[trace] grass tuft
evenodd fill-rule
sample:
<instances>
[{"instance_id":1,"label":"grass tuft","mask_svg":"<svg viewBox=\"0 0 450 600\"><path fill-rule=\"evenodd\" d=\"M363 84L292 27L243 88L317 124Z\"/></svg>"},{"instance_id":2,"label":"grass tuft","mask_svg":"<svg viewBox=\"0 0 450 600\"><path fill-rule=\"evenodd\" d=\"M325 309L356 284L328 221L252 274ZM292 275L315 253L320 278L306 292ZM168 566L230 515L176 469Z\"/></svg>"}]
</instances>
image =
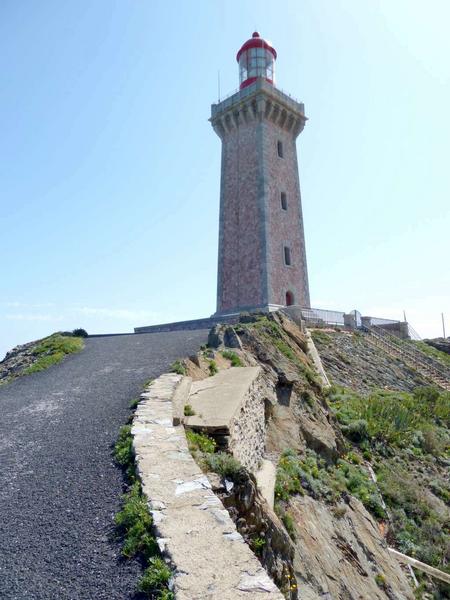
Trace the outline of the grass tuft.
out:
<instances>
[{"instance_id":1,"label":"grass tuft","mask_svg":"<svg viewBox=\"0 0 450 600\"><path fill-rule=\"evenodd\" d=\"M186 375L186 368L182 361L181 360L177 360L171 365L170 370L171 372L176 373L180 375Z\"/></svg>"},{"instance_id":2,"label":"grass tuft","mask_svg":"<svg viewBox=\"0 0 450 600\"><path fill-rule=\"evenodd\" d=\"M232 366L235 367L242 367L244 366L242 361L240 357L234 352L229 350L226 350L221 353L224 358L230 361Z\"/></svg>"},{"instance_id":3,"label":"grass tuft","mask_svg":"<svg viewBox=\"0 0 450 600\"><path fill-rule=\"evenodd\" d=\"M189 449L191 452L198 451L206 453L214 453L216 448L216 444L215 440L204 434L188 430L186 430L186 436L188 443Z\"/></svg>"}]
</instances>

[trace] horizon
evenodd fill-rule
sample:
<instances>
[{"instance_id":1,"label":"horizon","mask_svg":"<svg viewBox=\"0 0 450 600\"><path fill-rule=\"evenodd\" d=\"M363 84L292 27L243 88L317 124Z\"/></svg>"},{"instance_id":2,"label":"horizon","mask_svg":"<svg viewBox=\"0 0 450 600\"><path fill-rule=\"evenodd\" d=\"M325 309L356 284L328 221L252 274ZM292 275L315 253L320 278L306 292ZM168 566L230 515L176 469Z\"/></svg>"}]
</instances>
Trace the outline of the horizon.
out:
<instances>
[{"instance_id":1,"label":"horizon","mask_svg":"<svg viewBox=\"0 0 450 600\"><path fill-rule=\"evenodd\" d=\"M360 5L356 0L285 2L282 10L265 1L255 19L254 5L247 1L226 5L201 1L193 8L182 0L175 15L160 1L151 4L120 2L29 2L26 7L8 0L0 6L1 64L6 84L0 96L1 120L2 228L3 284L0 296L0 361L10 348L59 331L83 327L91 334L132 332L134 327L206 317L215 312L220 165L220 142L207 120L220 89L222 99L238 87L237 50L255 29L272 41L278 53L276 86L304 103L308 121L297 142L312 307L359 312L365 315L403 320L403 314L423 338L442 336L441 312L449 335L450 274L446 265L450 224L448 155L450 83L447 61L450 45L446 30L450 6L442 0L433 0L425 14L419 1Z\"/></svg>"}]
</instances>

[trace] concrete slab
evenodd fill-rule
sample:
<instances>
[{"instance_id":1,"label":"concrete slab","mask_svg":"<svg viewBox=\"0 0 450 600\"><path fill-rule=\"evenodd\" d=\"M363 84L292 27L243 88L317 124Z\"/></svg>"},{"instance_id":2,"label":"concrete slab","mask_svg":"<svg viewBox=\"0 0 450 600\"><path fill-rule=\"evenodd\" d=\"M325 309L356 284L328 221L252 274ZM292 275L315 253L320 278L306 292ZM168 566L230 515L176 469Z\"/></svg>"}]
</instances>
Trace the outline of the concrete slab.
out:
<instances>
[{"instance_id":1,"label":"concrete slab","mask_svg":"<svg viewBox=\"0 0 450 600\"><path fill-rule=\"evenodd\" d=\"M229 431L232 421L239 411L245 397L252 385L261 373L261 367L233 367L208 378L192 384L188 403L191 405L196 414L185 418L186 425L195 428L201 428L207 430L224 430Z\"/></svg>"},{"instance_id":2,"label":"concrete slab","mask_svg":"<svg viewBox=\"0 0 450 600\"><path fill-rule=\"evenodd\" d=\"M261 493L266 501L273 510L274 507L274 499L276 476L276 466L270 461L266 459L262 459L260 468L256 474L257 485Z\"/></svg>"}]
</instances>

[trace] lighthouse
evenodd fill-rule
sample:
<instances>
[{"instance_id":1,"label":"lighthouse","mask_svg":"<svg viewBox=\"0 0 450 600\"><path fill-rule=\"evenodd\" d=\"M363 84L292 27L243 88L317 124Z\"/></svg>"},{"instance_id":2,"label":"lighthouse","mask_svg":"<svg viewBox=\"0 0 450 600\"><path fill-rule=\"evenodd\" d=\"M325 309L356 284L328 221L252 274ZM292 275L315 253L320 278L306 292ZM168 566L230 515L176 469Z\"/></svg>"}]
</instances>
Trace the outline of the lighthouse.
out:
<instances>
[{"instance_id":1,"label":"lighthouse","mask_svg":"<svg viewBox=\"0 0 450 600\"><path fill-rule=\"evenodd\" d=\"M255 310L272 311L288 305L310 306L308 279L297 155L296 140L306 121L304 106L277 88L275 84L275 63L278 55L272 44L255 32L240 48L236 57L239 67L240 88L238 92L212 106L210 121L222 144L219 239L217 301L217 316Z\"/></svg>"}]
</instances>

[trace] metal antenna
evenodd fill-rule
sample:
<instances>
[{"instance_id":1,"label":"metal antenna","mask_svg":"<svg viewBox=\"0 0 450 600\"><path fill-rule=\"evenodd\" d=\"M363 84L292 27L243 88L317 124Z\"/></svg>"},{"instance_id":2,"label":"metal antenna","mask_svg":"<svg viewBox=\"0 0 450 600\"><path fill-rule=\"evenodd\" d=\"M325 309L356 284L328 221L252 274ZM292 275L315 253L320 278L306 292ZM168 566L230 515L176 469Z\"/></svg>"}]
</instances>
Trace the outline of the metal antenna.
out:
<instances>
[{"instance_id":1,"label":"metal antenna","mask_svg":"<svg viewBox=\"0 0 450 600\"><path fill-rule=\"evenodd\" d=\"M444 313L441 313L442 323L443 333L444 341L446 338L445 326L444 317Z\"/></svg>"}]
</instances>

